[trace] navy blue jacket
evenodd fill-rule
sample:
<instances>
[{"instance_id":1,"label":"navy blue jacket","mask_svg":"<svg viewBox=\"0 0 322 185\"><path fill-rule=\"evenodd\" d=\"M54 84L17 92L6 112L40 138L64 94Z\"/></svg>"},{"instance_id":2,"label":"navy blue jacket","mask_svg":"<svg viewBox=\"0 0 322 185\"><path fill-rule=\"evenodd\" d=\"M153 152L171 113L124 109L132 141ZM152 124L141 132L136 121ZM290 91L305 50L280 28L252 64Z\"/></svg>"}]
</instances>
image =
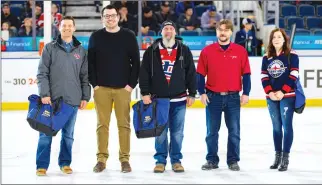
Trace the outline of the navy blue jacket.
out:
<instances>
[{"instance_id":1,"label":"navy blue jacket","mask_svg":"<svg viewBox=\"0 0 322 185\"><path fill-rule=\"evenodd\" d=\"M240 45L244 47L248 52L248 55L251 56L255 56L255 49L257 46L257 40L254 32L252 31L251 30L246 33L245 29L244 28L236 33L235 42L235 43ZM247 47L247 46L250 41L251 43L251 50L249 51Z\"/></svg>"}]
</instances>

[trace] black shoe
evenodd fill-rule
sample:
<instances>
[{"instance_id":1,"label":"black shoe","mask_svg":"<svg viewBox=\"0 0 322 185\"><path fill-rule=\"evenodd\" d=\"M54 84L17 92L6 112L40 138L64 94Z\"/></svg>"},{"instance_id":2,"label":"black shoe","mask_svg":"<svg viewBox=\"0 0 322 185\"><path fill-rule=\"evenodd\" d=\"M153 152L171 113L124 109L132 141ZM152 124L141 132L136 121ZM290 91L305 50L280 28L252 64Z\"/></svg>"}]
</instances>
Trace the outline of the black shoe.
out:
<instances>
[{"instance_id":1,"label":"black shoe","mask_svg":"<svg viewBox=\"0 0 322 185\"><path fill-rule=\"evenodd\" d=\"M217 169L218 168L218 164L215 163L211 161L207 161L203 166L202 164L202 170L208 170Z\"/></svg>"},{"instance_id":2,"label":"black shoe","mask_svg":"<svg viewBox=\"0 0 322 185\"><path fill-rule=\"evenodd\" d=\"M279 169L279 171L287 171L289 162L289 153L283 153L283 155L281 165Z\"/></svg>"},{"instance_id":3,"label":"black shoe","mask_svg":"<svg viewBox=\"0 0 322 185\"><path fill-rule=\"evenodd\" d=\"M270 169L277 169L280 164L281 164L282 154L281 152L276 152L275 156L275 160L273 164L273 165L270 166Z\"/></svg>"},{"instance_id":4,"label":"black shoe","mask_svg":"<svg viewBox=\"0 0 322 185\"><path fill-rule=\"evenodd\" d=\"M233 171L240 171L240 168L237 162L233 162L229 164L229 169Z\"/></svg>"}]
</instances>

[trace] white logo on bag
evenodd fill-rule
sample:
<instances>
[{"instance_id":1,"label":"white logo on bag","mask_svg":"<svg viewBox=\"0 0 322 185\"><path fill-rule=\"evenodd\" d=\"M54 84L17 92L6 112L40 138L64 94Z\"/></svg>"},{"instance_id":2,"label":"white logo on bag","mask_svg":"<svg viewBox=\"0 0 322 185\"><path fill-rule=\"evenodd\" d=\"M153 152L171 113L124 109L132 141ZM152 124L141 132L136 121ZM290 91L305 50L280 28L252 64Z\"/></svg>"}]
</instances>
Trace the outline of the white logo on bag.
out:
<instances>
[{"instance_id":1,"label":"white logo on bag","mask_svg":"<svg viewBox=\"0 0 322 185\"><path fill-rule=\"evenodd\" d=\"M50 117L50 112L46 110L42 113L42 116L49 117Z\"/></svg>"},{"instance_id":2,"label":"white logo on bag","mask_svg":"<svg viewBox=\"0 0 322 185\"><path fill-rule=\"evenodd\" d=\"M149 123L151 121L151 117L149 116L145 116L144 121L144 123Z\"/></svg>"}]
</instances>

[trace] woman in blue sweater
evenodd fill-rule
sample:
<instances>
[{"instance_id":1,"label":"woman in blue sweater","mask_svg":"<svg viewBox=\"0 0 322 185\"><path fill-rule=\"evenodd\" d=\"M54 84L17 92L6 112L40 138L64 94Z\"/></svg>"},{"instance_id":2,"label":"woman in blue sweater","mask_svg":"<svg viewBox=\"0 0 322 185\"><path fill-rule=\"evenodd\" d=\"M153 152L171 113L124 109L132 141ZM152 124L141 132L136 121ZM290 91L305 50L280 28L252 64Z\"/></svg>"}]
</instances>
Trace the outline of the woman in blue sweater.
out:
<instances>
[{"instance_id":1,"label":"woman in blue sweater","mask_svg":"<svg viewBox=\"0 0 322 185\"><path fill-rule=\"evenodd\" d=\"M268 107L273 126L273 135L275 150L276 151L274 164L269 169L277 169L280 165L279 171L286 171L289 163L289 155L293 139L293 115L295 107L295 94L294 90L295 86L295 81L297 80L299 72L299 60L298 55L291 51L285 31L280 29L274 29L270 35L267 53L263 58L262 63L261 81L266 95ZM282 127L284 131L283 134Z\"/></svg>"}]
</instances>

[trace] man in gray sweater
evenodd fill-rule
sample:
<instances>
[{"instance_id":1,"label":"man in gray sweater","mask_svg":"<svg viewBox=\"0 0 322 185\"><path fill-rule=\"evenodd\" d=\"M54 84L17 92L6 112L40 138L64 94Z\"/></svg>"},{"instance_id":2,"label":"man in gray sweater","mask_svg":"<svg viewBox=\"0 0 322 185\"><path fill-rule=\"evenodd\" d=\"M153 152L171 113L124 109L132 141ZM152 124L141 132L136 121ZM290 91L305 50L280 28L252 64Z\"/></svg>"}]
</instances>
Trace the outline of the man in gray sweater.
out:
<instances>
[{"instance_id":1,"label":"man in gray sweater","mask_svg":"<svg viewBox=\"0 0 322 185\"><path fill-rule=\"evenodd\" d=\"M73 17L67 16L62 19L59 29L60 30L60 34L57 39L45 45L42 54L38 68L38 72L37 76L39 93L43 104L50 104L58 98L62 97L64 101L74 107L74 112L62 130L61 147L58 162L61 171L66 174L71 174L72 170L70 166L72 158L72 151L74 127L76 120L78 109L84 109L90 99L91 94L88 77L88 63L85 49L81 45L81 44L73 35L75 28L75 23ZM40 132L36 157L37 175L41 176L45 175L50 163L50 156L52 137Z\"/></svg>"}]
</instances>

